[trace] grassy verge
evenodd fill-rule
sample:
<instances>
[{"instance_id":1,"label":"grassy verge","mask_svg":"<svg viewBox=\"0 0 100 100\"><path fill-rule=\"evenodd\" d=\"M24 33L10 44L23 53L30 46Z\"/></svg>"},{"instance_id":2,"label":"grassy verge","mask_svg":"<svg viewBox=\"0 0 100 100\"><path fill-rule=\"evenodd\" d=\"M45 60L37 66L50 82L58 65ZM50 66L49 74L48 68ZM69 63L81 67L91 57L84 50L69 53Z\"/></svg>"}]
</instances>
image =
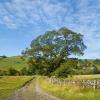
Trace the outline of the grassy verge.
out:
<instances>
[{"instance_id":1,"label":"grassy verge","mask_svg":"<svg viewBox=\"0 0 100 100\"><path fill-rule=\"evenodd\" d=\"M47 79L45 78L40 78L39 81L41 88L45 91L51 94L59 97L64 100L100 100L100 91L95 91L91 89L83 89L78 86L74 85L63 85L53 84L49 83Z\"/></svg>"},{"instance_id":2,"label":"grassy verge","mask_svg":"<svg viewBox=\"0 0 100 100\"><path fill-rule=\"evenodd\" d=\"M4 100L2 99L7 96L15 90L22 86L29 80L33 77L29 76L2 76L4 77L0 77L0 100Z\"/></svg>"},{"instance_id":3,"label":"grassy verge","mask_svg":"<svg viewBox=\"0 0 100 100\"><path fill-rule=\"evenodd\" d=\"M97 74L93 75L75 75L71 78L74 79L100 79L100 74Z\"/></svg>"}]
</instances>

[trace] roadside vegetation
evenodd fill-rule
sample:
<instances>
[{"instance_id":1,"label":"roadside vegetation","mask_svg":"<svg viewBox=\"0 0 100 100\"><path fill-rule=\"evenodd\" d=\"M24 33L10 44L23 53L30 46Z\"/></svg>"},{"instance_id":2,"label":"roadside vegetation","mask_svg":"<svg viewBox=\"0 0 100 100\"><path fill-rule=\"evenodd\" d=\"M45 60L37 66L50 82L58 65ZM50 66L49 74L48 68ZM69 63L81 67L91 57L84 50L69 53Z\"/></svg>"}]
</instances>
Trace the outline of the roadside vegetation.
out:
<instances>
[{"instance_id":1,"label":"roadside vegetation","mask_svg":"<svg viewBox=\"0 0 100 100\"><path fill-rule=\"evenodd\" d=\"M100 79L100 74L95 74L93 75L73 75L75 76L68 78L71 79L69 78L76 79Z\"/></svg>"},{"instance_id":2,"label":"roadside vegetation","mask_svg":"<svg viewBox=\"0 0 100 100\"><path fill-rule=\"evenodd\" d=\"M65 85L66 84L62 85L64 84L53 84L48 82L47 78L40 78L39 81L40 84L39 84L43 90L50 94L51 94L60 98L62 99L60 100L100 100L100 91L91 89L88 89L84 88L84 89L77 85L73 85L69 84ZM94 77L93 74L92 76ZM100 79L100 76L99 77Z\"/></svg>"},{"instance_id":3,"label":"roadside vegetation","mask_svg":"<svg viewBox=\"0 0 100 100\"><path fill-rule=\"evenodd\" d=\"M26 82L30 80L31 79L33 78L30 76L19 76L21 77L17 76L3 76L1 77L0 78L0 100L2 100L9 95L19 88L21 88L25 83Z\"/></svg>"}]
</instances>

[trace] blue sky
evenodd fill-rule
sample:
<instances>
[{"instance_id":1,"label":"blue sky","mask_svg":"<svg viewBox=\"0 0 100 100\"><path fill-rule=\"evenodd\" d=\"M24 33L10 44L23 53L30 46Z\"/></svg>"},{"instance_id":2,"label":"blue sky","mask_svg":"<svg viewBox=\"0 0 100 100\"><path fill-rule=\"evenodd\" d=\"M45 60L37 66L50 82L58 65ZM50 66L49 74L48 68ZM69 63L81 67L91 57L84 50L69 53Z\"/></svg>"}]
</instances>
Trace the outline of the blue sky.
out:
<instances>
[{"instance_id":1,"label":"blue sky","mask_svg":"<svg viewBox=\"0 0 100 100\"><path fill-rule=\"evenodd\" d=\"M87 50L85 50L84 54L85 55L79 58L90 58L88 59L95 58L100 58L100 0L0 0L0 55L5 55L9 56L20 55L21 51L25 49L27 47L29 47L31 41L37 36L44 33L45 31L53 29L57 29L64 26L76 32L82 33L84 36L84 41L87 46Z\"/></svg>"}]
</instances>

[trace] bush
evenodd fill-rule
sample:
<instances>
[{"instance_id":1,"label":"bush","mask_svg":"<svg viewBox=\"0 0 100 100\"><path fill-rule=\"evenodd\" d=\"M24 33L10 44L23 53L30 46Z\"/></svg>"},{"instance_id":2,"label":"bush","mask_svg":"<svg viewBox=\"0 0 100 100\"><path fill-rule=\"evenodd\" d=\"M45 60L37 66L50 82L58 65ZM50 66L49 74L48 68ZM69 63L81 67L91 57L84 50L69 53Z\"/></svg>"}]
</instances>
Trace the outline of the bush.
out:
<instances>
[{"instance_id":1,"label":"bush","mask_svg":"<svg viewBox=\"0 0 100 100\"><path fill-rule=\"evenodd\" d=\"M0 70L0 76L9 75L9 72L4 70Z\"/></svg>"},{"instance_id":2,"label":"bush","mask_svg":"<svg viewBox=\"0 0 100 100\"><path fill-rule=\"evenodd\" d=\"M28 69L25 67L21 69L21 74L24 75L28 75Z\"/></svg>"},{"instance_id":3,"label":"bush","mask_svg":"<svg viewBox=\"0 0 100 100\"><path fill-rule=\"evenodd\" d=\"M13 68L10 68L9 71L9 75L13 76L14 75L15 76L20 75L20 72L17 70Z\"/></svg>"},{"instance_id":4,"label":"bush","mask_svg":"<svg viewBox=\"0 0 100 100\"><path fill-rule=\"evenodd\" d=\"M22 56L20 56L20 59L23 61L25 61L25 58Z\"/></svg>"},{"instance_id":5,"label":"bush","mask_svg":"<svg viewBox=\"0 0 100 100\"><path fill-rule=\"evenodd\" d=\"M58 69L54 72L52 74L57 77L68 77L68 75L72 75L73 71L73 69L69 66L67 64L63 64L58 68L56 68Z\"/></svg>"}]
</instances>

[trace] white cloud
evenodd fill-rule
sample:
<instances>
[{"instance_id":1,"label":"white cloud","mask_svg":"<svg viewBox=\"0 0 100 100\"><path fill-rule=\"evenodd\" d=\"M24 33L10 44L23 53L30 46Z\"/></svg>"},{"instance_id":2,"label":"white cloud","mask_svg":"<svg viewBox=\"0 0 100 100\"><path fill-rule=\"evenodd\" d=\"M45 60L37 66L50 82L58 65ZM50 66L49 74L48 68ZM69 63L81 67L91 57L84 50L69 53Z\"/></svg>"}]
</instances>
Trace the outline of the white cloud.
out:
<instances>
[{"instance_id":1,"label":"white cloud","mask_svg":"<svg viewBox=\"0 0 100 100\"><path fill-rule=\"evenodd\" d=\"M91 52L95 52L99 50L100 46L100 35L99 31L100 27L100 0L92 1L94 0L64 0L63 2L59 2L60 0L21 0L11 0L11 2L8 2L0 3L0 23L4 24L8 27L13 28L26 27L30 25L30 24L36 29L40 28L41 30L44 28L50 29L55 28L62 27L60 26L65 26L72 29L77 32L79 32L85 35L85 42L89 48L89 49ZM95 45L97 48L94 48L94 44ZM95 44L95 40L96 41L96 45Z\"/></svg>"},{"instance_id":2,"label":"white cloud","mask_svg":"<svg viewBox=\"0 0 100 100\"><path fill-rule=\"evenodd\" d=\"M11 27L16 28L16 26L14 22L10 17L6 16L4 16L2 21L10 28L13 28Z\"/></svg>"},{"instance_id":3,"label":"white cloud","mask_svg":"<svg viewBox=\"0 0 100 100\"><path fill-rule=\"evenodd\" d=\"M13 0L10 2L6 2L1 6L0 6L2 14L1 12L0 16L5 16L9 15L11 18L11 19L13 18L14 19L14 23L18 25L19 26L21 25L22 26L30 24L33 24L35 27L35 25L39 26L40 24L44 24L49 26L50 27L55 26L59 26L62 22L61 23L62 19L64 13L65 14L67 10L67 6L65 9L64 5L58 2L55 4L50 2L50 0L41 0L43 1L37 0ZM5 24L7 23L5 22L4 22ZM2 18L1 19L2 21Z\"/></svg>"},{"instance_id":4,"label":"white cloud","mask_svg":"<svg viewBox=\"0 0 100 100\"><path fill-rule=\"evenodd\" d=\"M97 13L97 9L100 9L100 6L97 4L100 3L99 0L97 0L95 4L91 4L90 6L90 1L92 0L78 0L76 1L76 5L73 5L70 3L74 1L67 2L69 1L64 1L63 3L59 2L56 0L55 3L50 2L53 0L11 0L11 2L5 2L2 4L0 4L0 20L4 21L3 20L3 17L9 15L9 19L12 19L18 28L18 26L27 26L28 24L32 24L32 25L37 27L43 25L43 24L49 27L53 27L54 28L65 25L66 26L73 28L81 32L86 31L86 27L92 28L94 29L92 25L93 25L97 26L98 22L98 21L94 19L99 19L100 15L100 13ZM75 12L75 8L76 6L77 10ZM6 21L3 22L6 24ZM79 27L80 27L80 29L76 28Z\"/></svg>"}]
</instances>

